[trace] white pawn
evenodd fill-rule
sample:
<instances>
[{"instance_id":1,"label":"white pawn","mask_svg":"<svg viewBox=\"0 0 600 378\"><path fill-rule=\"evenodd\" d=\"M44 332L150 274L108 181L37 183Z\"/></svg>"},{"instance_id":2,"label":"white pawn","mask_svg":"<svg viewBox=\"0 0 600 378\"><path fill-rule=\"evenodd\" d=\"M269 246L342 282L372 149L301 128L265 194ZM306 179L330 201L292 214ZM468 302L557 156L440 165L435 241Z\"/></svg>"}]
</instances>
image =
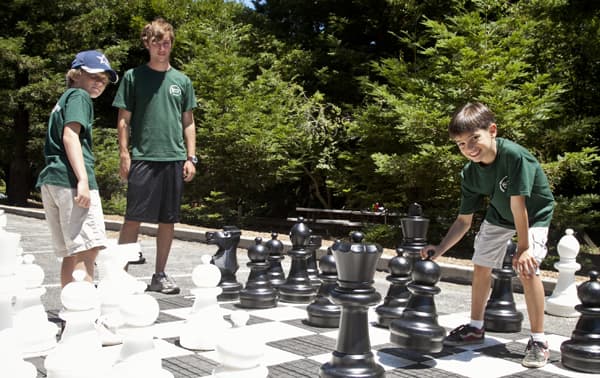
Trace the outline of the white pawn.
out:
<instances>
[{"instance_id":1,"label":"white pawn","mask_svg":"<svg viewBox=\"0 0 600 378\"><path fill-rule=\"evenodd\" d=\"M241 337L238 333L240 328L244 327L249 318L249 314L245 311L242 310L231 313L231 319L235 327L226 331L220 341L216 346L217 358L221 364L213 370L212 377L219 378L266 378L269 373L268 368L261 364L265 351L265 343L255 338L247 338Z\"/></svg>"},{"instance_id":2,"label":"white pawn","mask_svg":"<svg viewBox=\"0 0 600 378\"><path fill-rule=\"evenodd\" d=\"M146 327L150 326L154 324L159 315L160 309L158 302L154 297L146 293L145 294L146 284L140 281L132 294L127 295L123 297L119 307L124 324L126 326L137 328Z\"/></svg>"},{"instance_id":3,"label":"white pawn","mask_svg":"<svg viewBox=\"0 0 600 378\"><path fill-rule=\"evenodd\" d=\"M98 378L106 377L112 364L110 360L102 353L102 343L95 326L95 322L100 312L99 307L99 295L93 284L84 280L86 272L76 269L73 273L74 281L66 285L62 290L60 296L64 309L60 311L59 315L66 323L58 345L48 354L44 362L48 378L73 378L77 377Z\"/></svg>"},{"instance_id":4,"label":"white pawn","mask_svg":"<svg viewBox=\"0 0 600 378\"><path fill-rule=\"evenodd\" d=\"M173 374L163 368L161 359L155 347L152 335L141 333L129 335L125 338L117 361L113 367L109 378L174 378Z\"/></svg>"},{"instance_id":5,"label":"white pawn","mask_svg":"<svg viewBox=\"0 0 600 378\"><path fill-rule=\"evenodd\" d=\"M5 376L13 378L33 378L37 377L37 371L34 365L22 359L21 350L19 350L18 336L13 328L8 328L0 331L0 376L5 377Z\"/></svg>"},{"instance_id":6,"label":"white pawn","mask_svg":"<svg viewBox=\"0 0 600 378\"><path fill-rule=\"evenodd\" d=\"M26 354L35 354L49 350L56 346L56 336L58 332L58 327L53 323L48 320L47 314L40 297L45 294L47 290L42 285L44 278L44 270L38 265L33 263L35 258L32 254L23 255L23 263L17 267L17 275L24 284L24 290L17 293L13 310L13 325L19 337L19 341L23 351Z\"/></svg>"},{"instance_id":7,"label":"white pawn","mask_svg":"<svg viewBox=\"0 0 600 378\"><path fill-rule=\"evenodd\" d=\"M576 317L580 315L575 309L575 306L580 303L577 293L575 277L575 273L582 266L575 261L581 246L573 234L575 232L571 229L566 229L565 234L560 240L557 246L557 249L560 257L559 261L554 264L555 269L557 269L559 273L556 285L552 294L546 301L546 305L545 312L552 315L567 317Z\"/></svg>"},{"instance_id":8,"label":"white pawn","mask_svg":"<svg viewBox=\"0 0 600 378\"><path fill-rule=\"evenodd\" d=\"M230 327L230 323L224 320L216 297L222 292L222 288L218 286L221 276L219 268L212 264L210 264L211 256L204 254L201 258L202 263L194 268L192 272L192 280L196 287L190 290L195 299L190 314L182 326L179 340L181 345L185 348L195 350L214 350L216 344L222 336L223 332Z\"/></svg>"}]
</instances>

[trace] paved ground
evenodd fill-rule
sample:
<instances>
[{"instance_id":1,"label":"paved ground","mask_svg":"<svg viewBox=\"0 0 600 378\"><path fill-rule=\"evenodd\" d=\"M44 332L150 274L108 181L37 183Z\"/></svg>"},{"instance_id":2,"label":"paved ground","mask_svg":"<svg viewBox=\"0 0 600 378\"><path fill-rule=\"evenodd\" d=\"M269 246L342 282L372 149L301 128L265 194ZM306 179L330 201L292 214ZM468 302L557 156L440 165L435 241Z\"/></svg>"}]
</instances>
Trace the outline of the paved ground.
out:
<instances>
[{"instance_id":1,"label":"paved ground","mask_svg":"<svg viewBox=\"0 0 600 378\"><path fill-rule=\"evenodd\" d=\"M45 273L44 287L48 290L42 299L47 312L56 314L61 308L60 295L59 263L52 252L48 227L41 211L4 207L0 206L7 214L7 231L16 232L22 235L21 245L24 252L35 256L35 262L43 268ZM188 296L192 287L191 270L200 263L201 256L206 254L213 255L216 251L216 246L204 243L204 228L183 228L177 229L177 238L174 242L167 270L182 288L182 294ZM468 321L468 313L470 306L470 285L455 282L467 281L470 273L464 266L455 267L443 266L443 280L438 285L442 292L434 298L439 314L453 314L464 316L464 321ZM153 235L153 227L143 228L146 233L139 238L148 263L141 265L131 265L129 273L141 280L149 282L153 272L155 253L155 239ZM546 315L546 329L549 334L570 337L578 318L568 318ZM246 248L253 242L252 238L244 237L243 233L237 256L240 268L237 274L238 281L245 284L248 274ZM374 286L384 298L390 285L386 280L387 272L377 271ZM525 316L521 338L526 336L529 323L524 307L523 294L515 293L515 301ZM179 307L190 303L181 296L173 297L152 293L162 304L180 301ZM108 236L115 239L120 225L118 221L107 221ZM167 362L173 371L180 368L181 360ZM518 363L523 346L519 343L515 359ZM283 262L284 270L288 272L290 260L288 256ZM209 369L204 361L197 364L196 369ZM289 247L288 235L283 235L279 238ZM536 376L563 376L540 372ZM281 377L293 375L276 375L271 369L271 376ZM560 360L559 355L554 354L554 363ZM384 256L380 265L387 266ZM549 287L553 286L554 282L546 282ZM448 376L443 373L430 376ZM197 377L202 375L197 372L192 376ZM462 374L453 376L470 376L466 373ZM405 376L404 373L396 375L387 376ZM176 377L189 377L183 374Z\"/></svg>"}]
</instances>

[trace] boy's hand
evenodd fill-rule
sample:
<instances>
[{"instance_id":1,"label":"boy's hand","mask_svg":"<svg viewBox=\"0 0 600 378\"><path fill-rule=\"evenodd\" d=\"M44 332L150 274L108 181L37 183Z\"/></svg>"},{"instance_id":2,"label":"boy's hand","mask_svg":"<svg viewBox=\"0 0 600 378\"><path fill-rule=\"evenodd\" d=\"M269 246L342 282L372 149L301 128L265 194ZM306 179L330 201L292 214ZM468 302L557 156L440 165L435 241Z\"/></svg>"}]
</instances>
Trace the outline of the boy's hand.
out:
<instances>
[{"instance_id":1,"label":"boy's hand","mask_svg":"<svg viewBox=\"0 0 600 378\"><path fill-rule=\"evenodd\" d=\"M429 256L429 251L433 251L433 254L430 259L434 260L442 254L439 249L439 246L433 245L427 245L420 250L420 254L422 259L427 259Z\"/></svg>"},{"instance_id":2,"label":"boy's hand","mask_svg":"<svg viewBox=\"0 0 600 378\"><path fill-rule=\"evenodd\" d=\"M79 181L77 185L77 194L74 198L75 203L80 207L85 208L89 208L91 203L89 186L87 181Z\"/></svg>"},{"instance_id":3,"label":"boy's hand","mask_svg":"<svg viewBox=\"0 0 600 378\"><path fill-rule=\"evenodd\" d=\"M521 276L525 278L530 278L536 275L536 272L538 268L538 264L536 259L529 253L529 249L525 249L516 253L513 258L513 269Z\"/></svg>"},{"instance_id":4,"label":"boy's hand","mask_svg":"<svg viewBox=\"0 0 600 378\"><path fill-rule=\"evenodd\" d=\"M196 171L195 166L191 161L187 160L186 160L183 167L183 177L185 182L190 182L193 178L195 175Z\"/></svg>"}]
</instances>

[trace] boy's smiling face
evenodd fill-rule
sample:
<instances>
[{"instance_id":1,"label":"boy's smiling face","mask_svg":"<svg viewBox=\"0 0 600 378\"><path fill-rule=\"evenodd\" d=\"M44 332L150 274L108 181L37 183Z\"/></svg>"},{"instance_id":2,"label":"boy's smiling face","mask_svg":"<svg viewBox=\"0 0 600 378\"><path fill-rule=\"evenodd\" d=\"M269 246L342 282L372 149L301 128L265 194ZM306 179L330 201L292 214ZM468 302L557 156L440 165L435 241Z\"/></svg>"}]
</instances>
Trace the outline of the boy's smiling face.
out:
<instances>
[{"instance_id":1,"label":"boy's smiling face","mask_svg":"<svg viewBox=\"0 0 600 378\"><path fill-rule=\"evenodd\" d=\"M496 147L496 142L497 126L493 122L487 129L478 129L474 132L461 134L453 138L460 151L465 157L474 162L484 164L484 165L491 164L495 159L497 150Z\"/></svg>"}]
</instances>

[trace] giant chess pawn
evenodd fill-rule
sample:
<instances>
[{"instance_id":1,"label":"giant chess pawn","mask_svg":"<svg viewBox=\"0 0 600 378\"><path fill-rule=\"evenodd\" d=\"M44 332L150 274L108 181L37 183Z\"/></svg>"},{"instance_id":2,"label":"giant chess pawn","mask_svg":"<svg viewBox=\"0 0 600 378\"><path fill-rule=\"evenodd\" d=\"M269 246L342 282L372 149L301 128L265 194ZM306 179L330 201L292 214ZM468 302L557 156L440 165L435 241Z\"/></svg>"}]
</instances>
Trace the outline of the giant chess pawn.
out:
<instances>
[{"instance_id":1,"label":"giant chess pawn","mask_svg":"<svg viewBox=\"0 0 600 378\"><path fill-rule=\"evenodd\" d=\"M236 274L239 267L237 260L237 248L239 244L241 236L241 230L235 226L224 226L223 231L209 232L204 233L208 244L215 244L219 248L212 258L212 263L220 269L221 273L221 280L218 285L224 290L218 297L218 301L231 301L239 299L239 293L242 288L242 284L237 281Z\"/></svg>"},{"instance_id":2,"label":"giant chess pawn","mask_svg":"<svg viewBox=\"0 0 600 378\"><path fill-rule=\"evenodd\" d=\"M390 273L385 279L390 282L389 289L382 305L377 306L375 310L378 315L378 320L376 325L387 329L392 321L401 317L404 310L410 298L410 292L406 286L412 279L411 275L412 265L408 258L399 254L389 261L388 266Z\"/></svg>"},{"instance_id":3,"label":"giant chess pawn","mask_svg":"<svg viewBox=\"0 0 600 378\"><path fill-rule=\"evenodd\" d=\"M575 237L573 229L566 229L565 234L560 240L557 246L558 253L560 258L553 266L557 269L559 273L556 285L552 294L546 301L545 312L553 315L565 317L575 317L579 315L574 307L580 303L577 296L577 288L575 278L575 272L581 268L581 265L576 262L576 258L579 252L580 245L578 241Z\"/></svg>"},{"instance_id":4,"label":"giant chess pawn","mask_svg":"<svg viewBox=\"0 0 600 378\"><path fill-rule=\"evenodd\" d=\"M392 321L390 325L390 340L402 348L423 353L437 353L443 349L443 339L445 335L445 329L438 324L434 295L439 294L440 288L435 286L441 275L441 270L438 264L430 259L432 250L428 259L415 262L412 272L412 281L407 286L412 295L403 313L401 318Z\"/></svg>"},{"instance_id":5,"label":"giant chess pawn","mask_svg":"<svg viewBox=\"0 0 600 378\"><path fill-rule=\"evenodd\" d=\"M210 264L211 258L209 255L204 255L200 258L202 263L194 268L192 272L192 280L196 287L190 290L195 299L190 313L181 329L179 340L181 345L185 348L195 350L213 350L221 337L223 332L231 326L224 319L217 301L218 295L222 292L222 288L217 286L221 278L220 270L215 265Z\"/></svg>"},{"instance_id":6,"label":"giant chess pawn","mask_svg":"<svg viewBox=\"0 0 600 378\"><path fill-rule=\"evenodd\" d=\"M335 259L330 248L328 248L328 253L323 255L319 261L319 267L321 271L320 277L321 283L315 300L307 306L307 311L308 317L305 323L316 327L337 328L339 325L341 310L340 306L333 303L329 298L330 293L337 285L337 271Z\"/></svg>"},{"instance_id":7,"label":"giant chess pawn","mask_svg":"<svg viewBox=\"0 0 600 378\"><path fill-rule=\"evenodd\" d=\"M306 225L303 218L299 217L297 222L290 231L290 240L292 244L292 248L288 253L292 260L290 270L286 282L278 288L280 296L279 298L282 302L301 303L310 303L316 295L316 289L312 286L307 270L307 260L310 255L309 242L310 244L311 231Z\"/></svg>"},{"instance_id":8,"label":"giant chess pawn","mask_svg":"<svg viewBox=\"0 0 600 378\"><path fill-rule=\"evenodd\" d=\"M173 374L162 367L162 361L158 352L155 347L152 335L140 333L141 334L130 335L125 338L118 357L110 372L110 378L174 378Z\"/></svg>"},{"instance_id":9,"label":"giant chess pawn","mask_svg":"<svg viewBox=\"0 0 600 378\"><path fill-rule=\"evenodd\" d=\"M342 307L338 336L335 350L330 361L321 366L319 376L323 378L350 378L385 377L384 368L375 361L371 349L368 322L368 307L380 302L381 296L373 287L373 279L378 260L382 253L382 247L376 244L363 244L364 235L358 231L351 234L352 243L338 242L331 247L337 265L338 275L338 286L331 291L330 296L331 300Z\"/></svg>"},{"instance_id":10,"label":"giant chess pawn","mask_svg":"<svg viewBox=\"0 0 600 378\"><path fill-rule=\"evenodd\" d=\"M510 240L507 243L506 250L501 269L492 269L493 284L492 291L486 305L484 316L485 329L490 331L511 333L509 332L519 332L524 318L522 313L516 309L513 293L512 278L516 276L511 263L517 247L515 243Z\"/></svg>"},{"instance_id":11,"label":"giant chess pawn","mask_svg":"<svg viewBox=\"0 0 600 378\"><path fill-rule=\"evenodd\" d=\"M270 240L266 242L266 247L269 254L268 260L270 265L267 274L272 287L277 288L281 285L285 283L285 274L283 270L281 262L284 258L283 254L283 243L277 239L278 235L276 232L272 232Z\"/></svg>"},{"instance_id":12,"label":"giant chess pawn","mask_svg":"<svg viewBox=\"0 0 600 378\"><path fill-rule=\"evenodd\" d=\"M22 356L23 351L19 349L19 336L14 328L7 328L0 331L0 376L15 378L33 378L37 377L37 368L31 363L24 360Z\"/></svg>"},{"instance_id":13,"label":"giant chess pawn","mask_svg":"<svg viewBox=\"0 0 600 378\"><path fill-rule=\"evenodd\" d=\"M561 345L561 361L564 366L571 369L588 373L600 374L600 283L598 280L598 271L591 271L589 274L590 279L579 286L577 291L581 304L575 306L576 310L581 313L581 315L575 327L570 340L564 341Z\"/></svg>"},{"instance_id":14,"label":"giant chess pawn","mask_svg":"<svg viewBox=\"0 0 600 378\"><path fill-rule=\"evenodd\" d=\"M307 272L309 279L311 283L317 290L321 284L321 280L319 278L319 274L317 264L317 250L321 247L322 243L322 237L318 235L311 235L308 246L309 254L307 261Z\"/></svg>"},{"instance_id":15,"label":"giant chess pawn","mask_svg":"<svg viewBox=\"0 0 600 378\"><path fill-rule=\"evenodd\" d=\"M82 376L97 378L106 377L111 366L111 361L101 353L102 343L95 326L95 321L100 313L99 307L100 301L97 290L92 283L85 281L86 272L82 270L74 270L73 275L74 281L66 285L62 290L60 296L64 309L60 311L59 317L65 321L65 326L58 344L47 356L44 363L48 378L68 378Z\"/></svg>"},{"instance_id":16,"label":"giant chess pawn","mask_svg":"<svg viewBox=\"0 0 600 378\"><path fill-rule=\"evenodd\" d=\"M271 308L277 306L277 290L273 289L267 277L267 271L269 267L267 248L262 243L262 237L255 237L255 244L248 248L248 257L251 261L247 264L251 271L247 282L245 288L240 291L239 296L239 306L245 308Z\"/></svg>"},{"instance_id":17,"label":"giant chess pawn","mask_svg":"<svg viewBox=\"0 0 600 378\"><path fill-rule=\"evenodd\" d=\"M33 263L35 258L33 254L27 254L23 256L23 263L17 267L17 274L21 279L24 284L24 290L20 291L16 296L13 308L14 312L14 327L17 332L22 349L24 353L29 354L44 352L49 350L56 346L56 336L58 332L57 325L49 321L46 312L41 300L41 296L45 294L46 290L42 285L45 276L42 268L38 265Z\"/></svg>"}]
</instances>

